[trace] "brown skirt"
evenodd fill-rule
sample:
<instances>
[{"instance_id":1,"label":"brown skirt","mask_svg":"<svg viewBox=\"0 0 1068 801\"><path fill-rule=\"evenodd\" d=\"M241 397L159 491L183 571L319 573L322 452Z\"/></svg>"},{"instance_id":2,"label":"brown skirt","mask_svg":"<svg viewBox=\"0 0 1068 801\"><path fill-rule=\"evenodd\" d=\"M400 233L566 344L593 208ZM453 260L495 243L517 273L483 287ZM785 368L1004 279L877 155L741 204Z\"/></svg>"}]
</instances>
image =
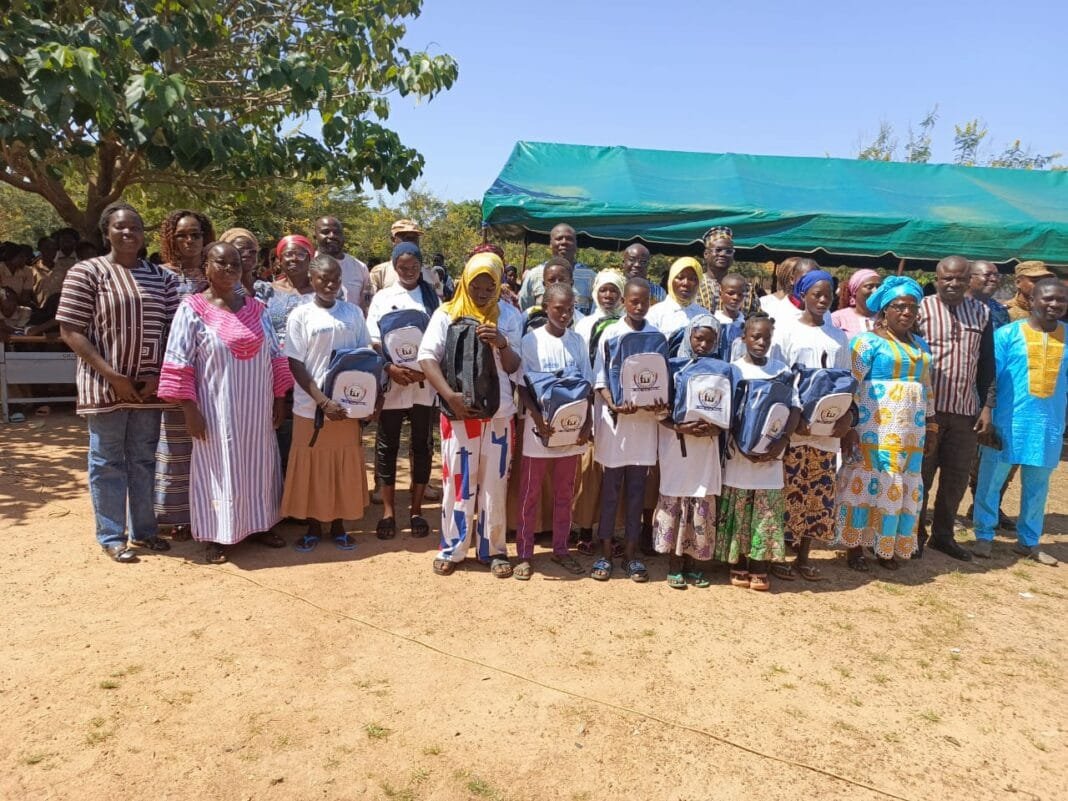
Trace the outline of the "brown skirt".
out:
<instances>
[{"instance_id":1,"label":"brown skirt","mask_svg":"<svg viewBox=\"0 0 1068 801\"><path fill-rule=\"evenodd\" d=\"M336 519L356 520L362 517L369 500L360 424L358 420L326 421L313 447L308 445L315 431L313 419L293 415L293 432L281 508L282 517L328 521Z\"/></svg>"}]
</instances>

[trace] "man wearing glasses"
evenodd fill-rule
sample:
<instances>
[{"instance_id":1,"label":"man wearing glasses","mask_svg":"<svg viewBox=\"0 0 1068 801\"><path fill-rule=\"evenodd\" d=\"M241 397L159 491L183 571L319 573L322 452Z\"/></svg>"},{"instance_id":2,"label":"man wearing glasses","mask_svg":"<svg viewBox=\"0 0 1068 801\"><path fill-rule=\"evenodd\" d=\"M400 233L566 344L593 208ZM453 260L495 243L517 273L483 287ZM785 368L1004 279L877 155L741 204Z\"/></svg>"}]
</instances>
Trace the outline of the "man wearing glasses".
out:
<instances>
[{"instance_id":1,"label":"man wearing glasses","mask_svg":"<svg viewBox=\"0 0 1068 801\"><path fill-rule=\"evenodd\" d=\"M971 265L963 256L948 256L936 266L935 295L925 297L920 306L919 328L932 353L931 372L936 412L933 425L929 425L922 470L924 490L919 537L920 555L925 543L955 559L970 561L973 555L954 541L954 522L976 458L978 441L990 435L995 371L992 328L989 310L985 304L967 295L971 277ZM929 491L938 472L939 479L929 536L926 519Z\"/></svg>"},{"instance_id":2,"label":"man wearing glasses","mask_svg":"<svg viewBox=\"0 0 1068 801\"><path fill-rule=\"evenodd\" d=\"M622 271L627 279L638 277L648 280L648 266L650 259L650 251L639 242L631 245L623 251ZM654 304L665 299L666 293L663 287L650 281L650 303Z\"/></svg>"},{"instance_id":3,"label":"man wearing glasses","mask_svg":"<svg viewBox=\"0 0 1068 801\"><path fill-rule=\"evenodd\" d=\"M721 226L712 228L705 234L703 260L705 271L698 286L697 303L714 313L720 309L720 283L731 270L734 260L733 231L729 228ZM741 308L743 315L747 318L759 309L759 302L751 284L747 283L745 296Z\"/></svg>"}]
</instances>

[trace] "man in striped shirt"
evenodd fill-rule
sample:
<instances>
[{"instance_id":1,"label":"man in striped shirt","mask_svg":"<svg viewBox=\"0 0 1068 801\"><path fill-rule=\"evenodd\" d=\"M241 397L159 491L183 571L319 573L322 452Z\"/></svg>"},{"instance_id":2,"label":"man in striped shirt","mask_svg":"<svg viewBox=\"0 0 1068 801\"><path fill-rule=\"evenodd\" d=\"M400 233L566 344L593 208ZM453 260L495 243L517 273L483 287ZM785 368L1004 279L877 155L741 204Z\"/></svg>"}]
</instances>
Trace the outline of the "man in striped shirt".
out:
<instances>
[{"instance_id":1,"label":"man in striped shirt","mask_svg":"<svg viewBox=\"0 0 1068 801\"><path fill-rule=\"evenodd\" d=\"M971 270L968 260L961 256L950 256L940 261L936 268L935 293L921 302L919 324L921 334L928 343L932 354L931 371L936 413L933 426L929 424L922 471L924 490L919 539L921 555L925 541L933 548L961 561L971 561L971 554L954 541L954 522L976 456L978 439L990 435L995 371L992 329L989 310L985 304L967 296ZM936 473L940 475L929 538L926 520L928 494Z\"/></svg>"},{"instance_id":2,"label":"man in striped shirt","mask_svg":"<svg viewBox=\"0 0 1068 801\"><path fill-rule=\"evenodd\" d=\"M704 246L703 259L705 270L698 284L696 302L713 313L720 310L720 283L732 269L735 251L732 230L722 225L708 230L703 237ZM746 319L760 309L759 300L751 283L747 283L741 310Z\"/></svg>"}]
</instances>

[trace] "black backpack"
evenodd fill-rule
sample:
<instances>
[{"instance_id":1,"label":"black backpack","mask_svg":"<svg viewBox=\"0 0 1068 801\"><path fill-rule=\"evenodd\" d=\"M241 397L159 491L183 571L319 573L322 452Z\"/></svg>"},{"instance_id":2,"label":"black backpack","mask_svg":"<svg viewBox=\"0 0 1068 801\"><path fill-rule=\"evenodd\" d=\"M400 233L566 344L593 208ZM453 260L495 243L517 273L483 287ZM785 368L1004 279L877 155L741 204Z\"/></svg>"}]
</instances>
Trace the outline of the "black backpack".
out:
<instances>
[{"instance_id":1,"label":"black backpack","mask_svg":"<svg viewBox=\"0 0 1068 801\"><path fill-rule=\"evenodd\" d=\"M621 318L617 316L606 316L596 321L591 329L589 351L589 355L591 366L595 365L596 361L596 357L601 338L605 330Z\"/></svg>"},{"instance_id":2,"label":"black backpack","mask_svg":"<svg viewBox=\"0 0 1068 801\"><path fill-rule=\"evenodd\" d=\"M444 355L442 360L443 374L450 388L462 394L467 408L478 410L480 419L491 419L499 408L500 387L497 369L492 346L479 340L476 332L479 325L478 321L469 317L461 317L450 324L447 332ZM442 411L449 419L456 419L456 415L442 399Z\"/></svg>"}]
</instances>

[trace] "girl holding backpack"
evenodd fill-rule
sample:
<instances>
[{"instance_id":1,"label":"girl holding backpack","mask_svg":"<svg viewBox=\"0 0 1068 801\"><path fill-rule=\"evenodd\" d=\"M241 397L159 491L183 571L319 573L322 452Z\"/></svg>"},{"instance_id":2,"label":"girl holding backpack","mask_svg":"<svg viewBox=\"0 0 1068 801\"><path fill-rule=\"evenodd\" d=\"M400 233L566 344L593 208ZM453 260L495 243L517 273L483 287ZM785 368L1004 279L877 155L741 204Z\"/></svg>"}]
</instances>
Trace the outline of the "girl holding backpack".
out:
<instances>
[{"instance_id":1,"label":"girl holding backpack","mask_svg":"<svg viewBox=\"0 0 1068 801\"><path fill-rule=\"evenodd\" d=\"M375 476L382 489L383 515L376 528L378 539L392 539L396 533L395 508L395 487L397 459L403 423L408 420L411 433L411 501L409 517L412 536L420 539L429 535L429 523L422 515L422 501L430 476L433 446L434 390L420 369L417 350L411 351L417 339L421 344L420 323L424 332L431 316L440 304L436 292L422 277L422 255L418 246L409 242L402 242L394 247L391 258L398 281L374 294L368 311L367 326L373 347L385 356L390 383L376 429L375 458Z\"/></svg>"},{"instance_id":2,"label":"girl holding backpack","mask_svg":"<svg viewBox=\"0 0 1068 801\"><path fill-rule=\"evenodd\" d=\"M282 516L308 520L307 532L294 544L297 551L308 552L316 547L322 535L322 523L330 520L330 536L338 549L347 550L355 549L356 541L344 530L344 520L360 519L369 501L359 420L349 417L341 405L324 394L322 388L334 350L369 347L370 341L362 312L357 306L338 299L341 283L341 265L332 257L322 254L312 259L307 272L315 297L313 301L296 307L288 316L284 348L294 380L293 433L281 510ZM317 408L323 412L324 425L316 432L315 421Z\"/></svg>"},{"instance_id":3,"label":"girl holding backpack","mask_svg":"<svg viewBox=\"0 0 1068 801\"><path fill-rule=\"evenodd\" d=\"M572 431L581 424L575 444L551 445L550 438L557 433L544 417L530 388L521 383L517 391L527 414L523 427L522 457L519 468L519 516L516 539L519 562L514 571L515 579L528 580L532 573L530 561L533 555L535 522L547 471L552 472L552 561L575 575L586 571L568 551L576 468L580 457L591 438L592 426L590 398L592 391L592 371L582 339L569 328L574 312L575 294L570 284L553 283L546 286L542 304L546 314L546 323L523 336L521 349L524 373L563 373L576 381L574 385L586 394L585 416L573 413Z\"/></svg>"},{"instance_id":4,"label":"girl holding backpack","mask_svg":"<svg viewBox=\"0 0 1068 801\"><path fill-rule=\"evenodd\" d=\"M653 542L656 552L669 555L668 586L685 590L688 579L695 587L708 588L711 583L693 562L711 560L717 532L717 500L722 488L719 445L720 428L706 421L680 422L664 419L658 432L658 452L660 471L659 494L653 520ZM718 320L709 313L693 317L687 326L678 354L680 358L714 358L720 326ZM717 361L726 371L727 365Z\"/></svg>"},{"instance_id":5,"label":"girl holding backpack","mask_svg":"<svg viewBox=\"0 0 1068 801\"><path fill-rule=\"evenodd\" d=\"M813 538L829 544L834 537L835 480L840 441L852 427L853 415L848 413L838 419L830 435L812 435L808 421L802 418L784 456L786 528L797 549L797 557L793 565L783 563L772 566L773 575L786 580L794 580L795 572L808 581L821 580L819 570L808 562ZM803 306L800 316L785 321L775 329L775 345L784 361L793 368L850 370L849 340L845 332L833 325L829 311L833 295L833 277L821 270L815 270L798 277L790 295Z\"/></svg>"},{"instance_id":6,"label":"girl holding backpack","mask_svg":"<svg viewBox=\"0 0 1068 801\"><path fill-rule=\"evenodd\" d=\"M734 445L726 463L719 509L719 525L714 558L730 565L730 584L764 592L769 589L768 572L770 563L783 561L785 557L783 488L784 478L782 455L800 418L800 403L796 389L792 389L790 413L780 433L767 450L757 455L748 455ZM731 362L734 382L774 380L784 374L792 375L785 363L771 356L774 322L763 312L756 312L746 320L742 339L747 353ZM752 406L735 409L734 437L749 424L760 424L758 418L765 410Z\"/></svg>"},{"instance_id":7,"label":"girl holding backpack","mask_svg":"<svg viewBox=\"0 0 1068 801\"><path fill-rule=\"evenodd\" d=\"M498 579L511 577L513 569L506 552L506 491L513 439L513 418L516 412L510 375L520 369L521 313L500 299L503 262L495 253L481 252L472 256L465 266L453 299L434 311L418 352L420 368L445 405L441 418L441 435L443 486L441 548L432 566L436 575L450 575L465 558L472 541L477 539L477 555ZM458 354L449 347L477 348L477 363L457 361ZM484 395L486 387L496 385L495 398ZM443 363L456 384L451 383L443 371Z\"/></svg>"}]
</instances>

